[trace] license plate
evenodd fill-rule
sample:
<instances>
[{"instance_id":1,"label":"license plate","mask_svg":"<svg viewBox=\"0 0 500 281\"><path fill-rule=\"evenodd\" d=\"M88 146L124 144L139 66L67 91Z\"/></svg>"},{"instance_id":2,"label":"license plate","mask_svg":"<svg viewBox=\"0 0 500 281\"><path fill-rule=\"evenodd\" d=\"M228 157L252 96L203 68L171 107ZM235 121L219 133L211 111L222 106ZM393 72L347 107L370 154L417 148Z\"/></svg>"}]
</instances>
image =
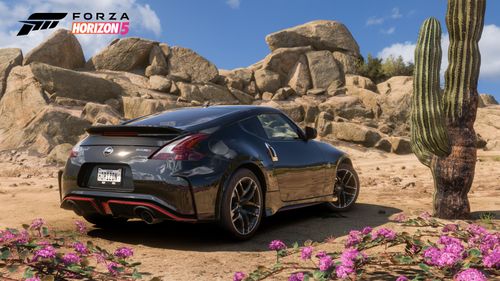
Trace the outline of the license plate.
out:
<instances>
[{"instance_id":1,"label":"license plate","mask_svg":"<svg viewBox=\"0 0 500 281\"><path fill-rule=\"evenodd\" d=\"M106 169L98 168L97 178L97 182L101 183L102 184L107 184L116 185L120 183L121 181L122 169Z\"/></svg>"}]
</instances>

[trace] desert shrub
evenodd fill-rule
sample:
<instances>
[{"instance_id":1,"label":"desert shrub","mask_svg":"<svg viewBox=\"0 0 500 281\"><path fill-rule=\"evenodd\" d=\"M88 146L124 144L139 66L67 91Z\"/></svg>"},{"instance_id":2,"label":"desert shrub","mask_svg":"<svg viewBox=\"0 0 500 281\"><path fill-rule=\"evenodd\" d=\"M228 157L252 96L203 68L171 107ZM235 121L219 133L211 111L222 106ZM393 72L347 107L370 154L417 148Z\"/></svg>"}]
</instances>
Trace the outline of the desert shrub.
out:
<instances>
[{"instance_id":1,"label":"desert shrub","mask_svg":"<svg viewBox=\"0 0 500 281\"><path fill-rule=\"evenodd\" d=\"M328 253L314 249L327 241L320 243L308 241L301 247L296 243L289 248L281 240L274 240L269 245L270 250L276 251L276 263L269 266L260 266L250 273L236 272L233 281L248 281L263 280L282 272L291 272L288 281L321 280L363 280L365 271L371 266L384 265L384 268L399 267L413 270L403 270L407 272L413 272L413 276L398 276L396 281L415 280L442 280L453 279L457 281L475 280L480 281L485 280L489 277L495 278L499 277L500 261L500 233L487 230L481 226L473 224L444 224L432 218L427 213L415 218L408 219L403 215L398 216L396 220L406 226L418 227L414 234L406 232L397 232L388 228L380 228L375 230L370 227L350 231L347 238L344 242L344 251ZM367 250L380 246L384 252L371 256L367 255ZM288 256L296 257L293 262L283 262L282 259ZM388 249L397 249L392 251Z\"/></svg>"},{"instance_id":2,"label":"desert shrub","mask_svg":"<svg viewBox=\"0 0 500 281\"><path fill-rule=\"evenodd\" d=\"M370 78L374 83L380 83L394 76L412 76L414 67L413 63L405 63L401 55L396 58L392 56L384 60L374 57L370 54L368 54L366 62L362 60L358 66L358 71L359 75Z\"/></svg>"},{"instance_id":3,"label":"desert shrub","mask_svg":"<svg viewBox=\"0 0 500 281\"><path fill-rule=\"evenodd\" d=\"M141 263L129 261L133 254L133 250L125 247L119 248L112 252L98 246L89 241L85 243L78 240L78 231L82 234L87 231L84 222L76 221L77 232L65 233L49 230L42 219L35 219L31 225L24 225L21 230L10 228L0 230L0 280L26 280L30 281L51 280L72 280L76 279L93 280L128 280L141 279L145 273L140 273L137 267Z\"/></svg>"}]
</instances>

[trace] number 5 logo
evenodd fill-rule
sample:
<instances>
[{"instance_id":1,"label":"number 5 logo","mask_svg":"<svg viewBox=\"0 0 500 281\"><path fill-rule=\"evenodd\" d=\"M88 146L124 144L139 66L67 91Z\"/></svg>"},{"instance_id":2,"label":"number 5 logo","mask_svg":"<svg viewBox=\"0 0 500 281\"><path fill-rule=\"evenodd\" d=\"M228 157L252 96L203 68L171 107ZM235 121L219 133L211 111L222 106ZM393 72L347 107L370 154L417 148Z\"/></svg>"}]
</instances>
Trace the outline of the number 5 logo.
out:
<instances>
[{"instance_id":1,"label":"number 5 logo","mask_svg":"<svg viewBox=\"0 0 500 281\"><path fill-rule=\"evenodd\" d=\"M123 35L127 34L129 31L129 22L123 22L122 21L121 26L120 34Z\"/></svg>"}]
</instances>

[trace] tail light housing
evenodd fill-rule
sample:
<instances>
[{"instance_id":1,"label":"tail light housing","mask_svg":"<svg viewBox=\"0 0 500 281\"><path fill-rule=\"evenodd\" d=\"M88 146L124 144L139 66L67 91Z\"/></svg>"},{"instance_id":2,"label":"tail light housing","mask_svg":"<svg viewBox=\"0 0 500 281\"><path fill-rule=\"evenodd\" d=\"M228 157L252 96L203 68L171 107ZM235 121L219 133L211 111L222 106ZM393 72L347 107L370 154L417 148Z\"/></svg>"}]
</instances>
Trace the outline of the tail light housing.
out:
<instances>
[{"instance_id":1,"label":"tail light housing","mask_svg":"<svg viewBox=\"0 0 500 281\"><path fill-rule=\"evenodd\" d=\"M208 137L208 135L203 133L197 133L195 134L189 135L169 143L153 154L149 159L160 160L170 160L185 161L189 160L194 161L202 159L204 156L203 154L195 150L197 145L200 142Z\"/></svg>"},{"instance_id":2,"label":"tail light housing","mask_svg":"<svg viewBox=\"0 0 500 281\"><path fill-rule=\"evenodd\" d=\"M83 140L80 141L71 149L69 154L69 158L75 158L79 156L81 150L81 146L80 146Z\"/></svg>"}]
</instances>

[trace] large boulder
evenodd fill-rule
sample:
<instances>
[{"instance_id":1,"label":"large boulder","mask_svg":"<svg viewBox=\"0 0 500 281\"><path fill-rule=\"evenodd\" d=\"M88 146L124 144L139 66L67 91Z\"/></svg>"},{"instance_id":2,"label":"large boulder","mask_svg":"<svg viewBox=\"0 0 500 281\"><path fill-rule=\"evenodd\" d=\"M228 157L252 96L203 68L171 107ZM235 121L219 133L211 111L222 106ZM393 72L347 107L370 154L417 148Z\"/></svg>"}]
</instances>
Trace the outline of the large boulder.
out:
<instances>
[{"instance_id":1,"label":"large boulder","mask_svg":"<svg viewBox=\"0 0 500 281\"><path fill-rule=\"evenodd\" d=\"M275 50L270 54L266 56L263 62L262 67L264 69L270 70L274 72L279 74L282 82L286 82L294 67L300 59L303 63L305 60L304 54L313 50L311 46L306 47L280 48Z\"/></svg>"},{"instance_id":2,"label":"large boulder","mask_svg":"<svg viewBox=\"0 0 500 281\"><path fill-rule=\"evenodd\" d=\"M87 102L81 114L81 118L85 119L94 125L100 124L109 125L116 125L121 121L121 117L119 113L115 109L108 105L89 102Z\"/></svg>"},{"instance_id":3,"label":"large boulder","mask_svg":"<svg viewBox=\"0 0 500 281\"><path fill-rule=\"evenodd\" d=\"M371 80L371 79L361 76L357 75L349 74L346 73L345 80L345 84L347 87L351 86L365 89L369 90L373 92L377 92L377 87Z\"/></svg>"},{"instance_id":4,"label":"large boulder","mask_svg":"<svg viewBox=\"0 0 500 281\"><path fill-rule=\"evenodd\" d=\"M479 97L479 102L482 103L483 107L491 105L497 105L499 104L493 95L487 94L480 94Z\"/></svg>"},{"instance_id":5,"label":"large boulder","mask_svg":"<svg viewBox=\"0 0 500 281\"><path fill-rule=\"evenodd\" d=\"M301 95L305 95L312 86L311 78L308 65L307 60L305 56L301 56L295 64L291 70L289 75L287 84L297 93Z\"/></svg>"},{"instance_id":6,"label":"large boulder","mask_svg":"<svg viewBox=\"0 0 500 281\"><path fill-rule=\"evenodd\" d=\"M194 98L190 100L195 100L201 102L207 102L222 104L231 104L238 103L237 99L236 99L226 87L215 84L209 83L205 83L207 84L202 84L198 85L201 96L197 99Z\"/></svg>"},{"instance_id":7,"label":"large boulder","mask_svg":"<svg viewBox=\"0 0 500 281\"><path fill-rule=\"evenodd\" d=\"M0 100L4 93L6 88L7 78L12 68L18 65L21 65L23 58L21 49L15 48L5 48L0 50Z\"/></svg>"},{"instance_id":8,"label":"large boulder","mask_svg":"<svg viewBox=\"0 0 500 281\"><path fill-rule=\"evenodd\" d=\"M280 88L281 84L281 80L279 74L270 70L264 69L260 69L254 72L256 73L254 74L257 87L261 93L267 92L271 92L273 93Z\"/></svg>"},{"instance_id":9,"label":"large boulder","mask_svg":"<svg viewBox=\"0 0 500 281\"><path fill-rule=\"evenodd\" d=\"M266 41L272 51L281 48L285 48L305 46L311 46L318 50L341 51L357 56L360 54L359 47L352 35L345 25L337 21L323 20L317 20L294 27L286 29L270 34L266 36Z\"/></svg>"},{"instance_id":10,"label":"large boulder","mask_svg":"<svg viewBox=\"0 0 500 281\"><path fill-rule=\"evenodd\" d=\"M88 73L74 71L40 63L34 63L29 66L31 66L31 70L37 81L39 81L45 91L46 91L53 97L64 97L89 101L93 101L102 103L109 99L120 97L121 92L121 88L115 83Z\"/></svg>"},{"instance_id":11,"label":"large boulder","mask_svg":"<svg viewBox=\"0 0 500 281\"><path fill-rule=\"evenodd\" d=\"M380 134L374 129L357 124L348 122L332 122L332 133L335 138L345 141L360 144L366 147L373 147L381 138Z\"/></svg>"},{"instance_id":12,"label":"large boulder","mask_svg":"<svg viewBox=\"0 0 500 281\"><path fill-rule=\"evenodd\" d=\"M334 96L329 98L324 102L319 105L319 109L323 112L327 112L332 115L341 117L349 119L358 118L373 118L374 114L372 110L365 107L362 101L359 97L351 96Z\"/></svg>"},{"instance_id":13,"label":"large boulder","mask_svg":"<svg viewBox=\"0 0 500 281\"><path fill-rule=\"evenodd\" d=\"M167 75L168 73L168 68L166 59L164 55L164 53L161 47L157 45L153 45L150 52L149 57L149 65L145 70L145 76L149 77L155 75Z\"/></svg>"},{"instance_id":14,"label":"large boulder","mask_svg":"<svg viewBox=\"0 0 500 281\"><path fill-rule=\"evenodd\" d=\"M44 92L42 86L33 74L32 71L31 66L16 66L11 71L7 81L7 87L4 95L0 102L0 129L5 129L7 130L13 127L19 128L23 127L42 109L47 105L48 98ZM0 134L0 139L2 138L2 134Z\"/></svg>"},{"instance_id":15,"label":"large boulder","mask_svg":"<svg viewBox=\"0 0 500 281\"><path fill-rule=\"evenodd\" d=\"M380 95L376 93L367 89L355 87L356 86L347 86L345 87L347 96L354 96L359 98L362 102L365 108L370 109L373 113L374 117L378 117L380 116L382 112L381 107L378 100L379 96Z\"/></svg>"},{"instance_id":16,"label":"large boulder","mask_svg":"<svg viewBox=\"0 0 500 281\"><path fill-rule=\"evenodd\" d=\"M133 38L115 39L104 49L90 59L87 63L86 68L99 70L104 69L122 71L143 71L149 63L149 57L152 47L157 44L156 42L140 38Z\"/></svg>"},{"instance_id":17,"label":"large boulder","mask_svg":"<svg viewBox=\"0 0 500 281\"><path fill-rule=\"evenodd\" d=\"M231 88L243 91L248 92L247 90L252 81L253 77L253 70L246 68L238 68L231 70L219 70L219 75L224 79L224 84Z\"/></svg>"},{"instance_id":18,"label":"large boulder","mask_svg":"<svg viewBox=\"0 0 500 281\"><path fill-rule=\"evenodd\" d=\"M406 123L409 119L411 108L411 99L413 92L413 77L409 76L395 76L382 83L377 84L377 89L379 93L378 100L382 110L382 114L381 117L395 123Z\"/></svg>"},{"instance_id":19,"label":"large boulder","mask_svg":"<svg viewBox=\"0 0 500 281\"><path fill-rule=\"evenodd\" d=\"M173 81L163 76L158 75L154 75L150 77L149 78L149 89L162 92L170 92L170 90L172 86Z\"/></svg>"},{"instance_id":20,"label":"large boulder","mask_svg":"<svg viewBox=\"0 0 500 281\"><path fill-rule=\"evenodd\" d=\"M24 65L34 62L38 62L69 69L83 68L85 64L85 58L80 44L77 38L69 30L63 29L58 29L39 45L30 51L24 58Z\"/></svg>"},{"instance_id":21,"label":"large boulder","mask_svg":"<svg viewBox=\"0 0 500 281\"><path fill-rule=\"evenodd\" d=\"M7 131L5 138L0 139L0 147L6 149L10 149L27 147L41 154L47 154L56 146L63 143L68 143L75 144L79 140L85 129L91 125L88 121L75 116L69 111L64 109L50 106L46 106L31 120L24 127L14 127Z\"/></svg>"},{"instance_id":22,"label":"large boulder","mask_svg":"<svg viewBox=\"0 0 500 281\"><path fill-rule=\"evenodd\" d=\"M411 154L412 152L409 138L397 137L390 137L389 140L391 144L391 152L402 155L405 154Z\"/></svg>"},{"instance_id":23,"label":"large boulder","mask_svg":"<svg viewBox=\"0 0 500 281\"><path fill-rule=\"evenodd\" d=\"M68 160L69 154L73 146L73 145L68 143L64 143L56 146L51 150L47 157L47 162L50 163L55 163L61 165L63 165Z\"/></svg>"},{"instance_id":24,"label":"large boulder","mask_svg":"<svg viewBox=\"0 0 500 281\"><path fill-rule=\"evenodd\" d=\"M131 119L163 111L170 109L177 108L176 100L161 100L147 99L135 97L123 97L124 117L126 119Z\"/></svg>"},{"instance_id":25,"label":"large boulder","mask_svg":"<svg viewBox=\"0 0 500 281\"><path fill-rule=\"evenodd\" d=\"M486 145L485 150L500 150L500 105L492 105L487 107L478 109L477 114L476 120L474 124L474 128L476 132L481 135L483 139L487 142Z\"/></svg>"},{"instance_id":26,"label":"large boulder","mask_svg":"<svg viewBox=\"0 0 500 281\"><path fill-rule=\"evenodd\" d=\"M328 51L313 51L306 54L309 68L311 76L312 84L314 88L318 88L327 89L333 82L338 81L341 86L345 83L345 76L342 70L339 66L337 62L333 57L332 53Z\"/></svg>"},{"instance_id":27,"label":"large boulder","mask_svg":"<svg viewBox=\"0 0 500 281\"><path fill-rule=\"evenodd\" d=\"M305 115L305 113L303 105L298 103L290 102L274 101L273 101L266 103L262 104L262 105L276 108L282 111L287 115L294 121L298 123L304 121Z\"/></svg>"},{"instance_id":28,"label":"large boulder","mask_svg":"<svg viewBox=\"0 0 500 281\"><path fill-rule=\"evenodd\" d=\"M358 72L358 66L362 60L360 56L348 54L338 51L334 51L333 53L333 57L339 62L342 67L345 74L357 74Z\"/></svg>"},{"instance_id":29,"label":"large boulder","mask_svg":"<svg viewBox=\"0 0 500 281\"><path fill-rule=\"evenodd\" d=\"M232 95L239 101L239 104L251 104L255 101L254 97L244 92L234 88L229 88L229 91L230 89Z\"/></svg>"},{"instance_id":30,"label":"large boulder","mask_svg":"<svg viewBox=\"0 0 500 281\"><path fill-rule=\"evenodd\" d=\"M170 49L170 54L168 58L169 73L184 73L188 74L193 82L208 82L214 80L218 75L218 70L216 66L212 63L192 50L191 49L175 46Z\"/></svg>"}]
</instances>

